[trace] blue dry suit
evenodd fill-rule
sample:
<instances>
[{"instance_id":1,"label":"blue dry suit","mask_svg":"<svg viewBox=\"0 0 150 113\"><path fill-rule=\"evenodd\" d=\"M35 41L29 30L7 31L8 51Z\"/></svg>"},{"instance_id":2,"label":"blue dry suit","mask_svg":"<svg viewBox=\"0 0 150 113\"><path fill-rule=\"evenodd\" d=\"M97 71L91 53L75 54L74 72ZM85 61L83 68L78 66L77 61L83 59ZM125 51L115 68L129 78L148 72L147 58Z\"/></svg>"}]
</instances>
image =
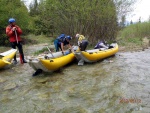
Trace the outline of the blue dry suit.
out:
<instances>
[{"instance_id":1,"label":"blue dry suit","mask_svg":"<svg viewBox=\"0 0 150 113\"><path fill-rule=\"evenodd\" d=\"M64 45L64 46L69 44L69 43L66 39L65 34L61 34L60 36L55 39L54 43L56 51L56 52L59 51L59 47L61 50L61 43L65 44Z\"/></svg>"}]
</instances>

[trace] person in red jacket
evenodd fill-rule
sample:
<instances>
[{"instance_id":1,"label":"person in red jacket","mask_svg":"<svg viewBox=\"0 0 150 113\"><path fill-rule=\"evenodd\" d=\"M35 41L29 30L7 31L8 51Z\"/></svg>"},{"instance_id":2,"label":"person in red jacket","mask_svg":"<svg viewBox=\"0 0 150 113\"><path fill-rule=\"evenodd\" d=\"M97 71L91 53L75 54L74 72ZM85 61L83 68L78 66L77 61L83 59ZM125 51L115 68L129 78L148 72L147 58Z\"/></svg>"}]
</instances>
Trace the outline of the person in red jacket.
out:
<instances>
[{"instance_id":1,"label":"person in red jacket","mask_svg":"<svg viewBox=\"0 0 150 113\"><path fill-rule=\"evenodd\" d=\"M16 25L15 20L14 18L10 18L9 20L9 24L6 28L6 33L9 38L10 44L11 42L11 47L15 49L16 49L16 46L18 48L20 55L21 64L22 63L26 63L28 62L24 59L24 55L22 46L20 34L21 36L22 32L22 31L20 27ZM16 54L14 58L14 63L17 64Z\"/></svg>"}]
</instances>

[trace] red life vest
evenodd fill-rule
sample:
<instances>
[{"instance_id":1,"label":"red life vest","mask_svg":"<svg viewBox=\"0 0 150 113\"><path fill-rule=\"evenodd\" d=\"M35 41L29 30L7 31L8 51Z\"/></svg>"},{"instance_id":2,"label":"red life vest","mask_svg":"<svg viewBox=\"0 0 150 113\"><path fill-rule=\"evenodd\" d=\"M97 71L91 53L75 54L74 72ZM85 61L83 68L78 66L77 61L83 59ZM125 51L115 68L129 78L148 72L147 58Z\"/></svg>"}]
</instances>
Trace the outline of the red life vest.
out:
<instances>
[{"instance_id":1,"label":"red life vest","mask_svg":"<svg viewBox=\"0 0 150 113\"><path fill-rule=\"evenodd\" d=\"M22 34L22 31L20 27L16 25L14 26L12 26L8 25L6 28L6 33L9 38L9 41L12 42L17 42L17 40L20 41L21 41L20 35ZM16 33L15 35L15 31L12 30L13 27L16 27L17 28ZM17 38L18 39L16 39L16 38Z\"/></svg>"}]
</instances>

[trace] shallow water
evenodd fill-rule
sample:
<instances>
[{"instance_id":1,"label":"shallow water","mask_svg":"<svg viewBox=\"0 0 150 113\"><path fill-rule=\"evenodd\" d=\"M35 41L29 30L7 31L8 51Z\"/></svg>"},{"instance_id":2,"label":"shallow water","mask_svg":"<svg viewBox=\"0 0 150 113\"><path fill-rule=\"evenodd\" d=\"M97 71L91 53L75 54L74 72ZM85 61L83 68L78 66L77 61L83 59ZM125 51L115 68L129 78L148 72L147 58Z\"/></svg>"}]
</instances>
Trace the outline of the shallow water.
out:
<instances>
[{"instance_id":1,"label":"shallow water","mask_svg":"<svg viewBox=\"0 0 150 113\"><path fill-rule=\"evenodd\" d=\"M150 77L150 49L139 52L128 52L122 53L118 52L115 56L96 63L90 64L86 64L83 66L78 66L76 62L69 65L65 67L58 71L51 74L46 73L36 77L32 77L34 70L27 64L22 65L18 64L15 66L10 66L0 70L0 113L150 113ZM28 54L32 53L28 50Z\"/></svg>"}]
</instances>

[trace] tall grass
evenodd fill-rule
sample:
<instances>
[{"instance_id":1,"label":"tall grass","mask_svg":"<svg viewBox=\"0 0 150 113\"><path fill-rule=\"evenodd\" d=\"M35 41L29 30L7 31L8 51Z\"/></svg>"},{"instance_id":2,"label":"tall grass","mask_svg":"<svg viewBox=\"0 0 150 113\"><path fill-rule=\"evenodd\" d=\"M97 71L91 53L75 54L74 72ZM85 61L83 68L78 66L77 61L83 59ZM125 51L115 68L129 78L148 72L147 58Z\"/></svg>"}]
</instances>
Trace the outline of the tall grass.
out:
<instances>
[{"instance_id":1,"label":"tall grass","mask_svg":"<svg viewBox=\"0 0 150 113\"><path fill-rule=\"evenodd\" d=\"M129 26L128 26L120 31L119 31L117 39L119 44L123 45L124 46L128 46L129 44L132 45L130 44L134 45L138 45L138 46L142 44L142 38L146 37L149 38L150 36L150 22L142 22L144 23L139 23L133 24Z\"/></svg>"},{"instance_id":2,"label":"tall grass","mask_svg":"<svg viewBox=\"0 0 150 113\"><path fill-rule=\"evenodd\" d=\"M37 36L32 34L28 34L30 35L24 36L24 40L25 39L27 43L25 44L34 44L34 42L37 44L43 43L47 43L51 45L52 43L53 45L53 42L55 38L56 37L48 37L44 35L39 35Z\"/></svg>"}]
</instances>

